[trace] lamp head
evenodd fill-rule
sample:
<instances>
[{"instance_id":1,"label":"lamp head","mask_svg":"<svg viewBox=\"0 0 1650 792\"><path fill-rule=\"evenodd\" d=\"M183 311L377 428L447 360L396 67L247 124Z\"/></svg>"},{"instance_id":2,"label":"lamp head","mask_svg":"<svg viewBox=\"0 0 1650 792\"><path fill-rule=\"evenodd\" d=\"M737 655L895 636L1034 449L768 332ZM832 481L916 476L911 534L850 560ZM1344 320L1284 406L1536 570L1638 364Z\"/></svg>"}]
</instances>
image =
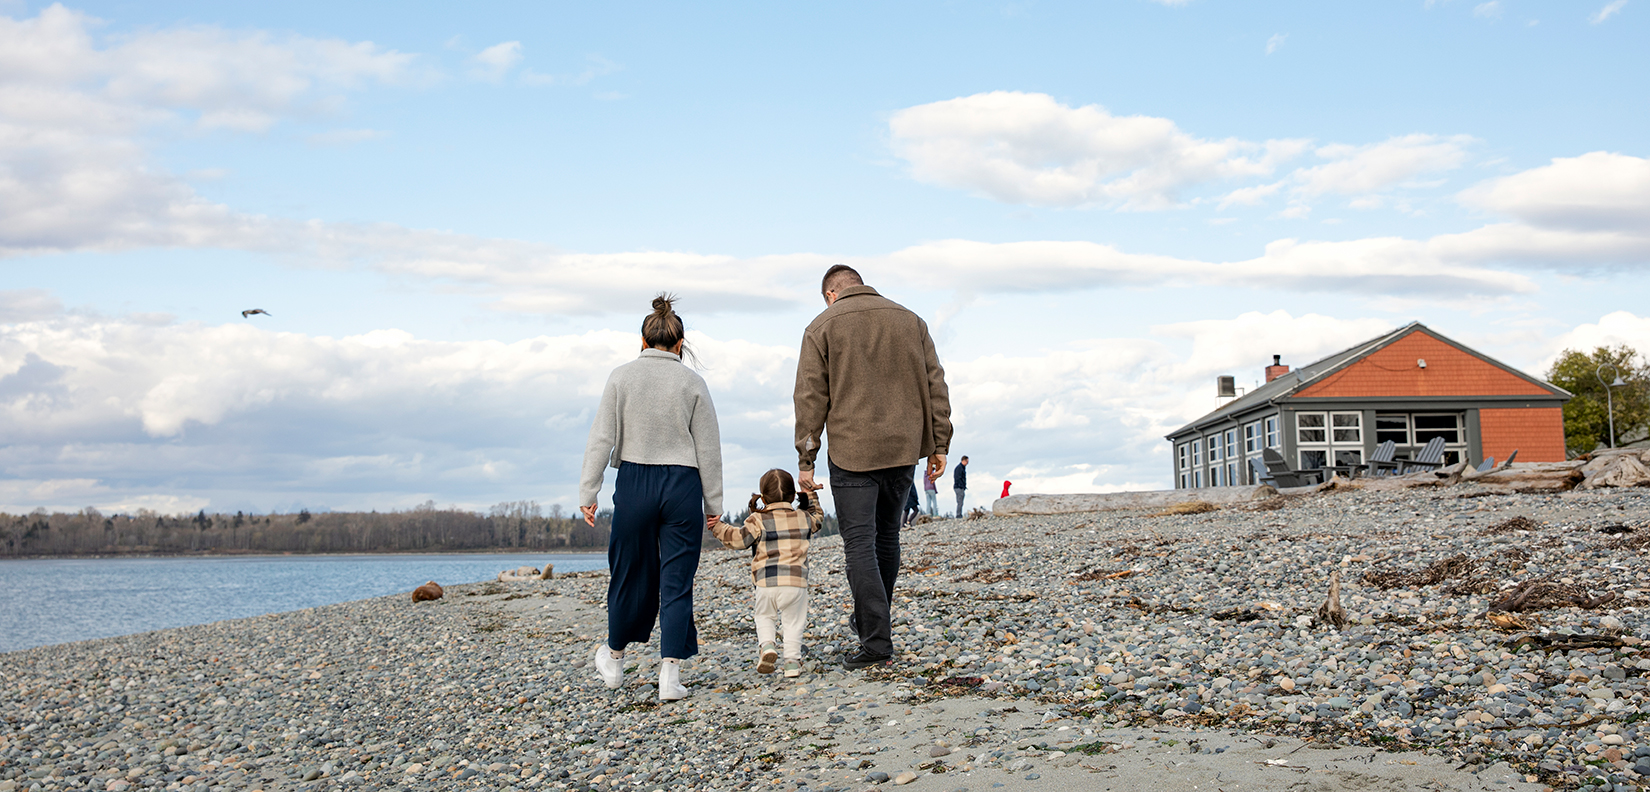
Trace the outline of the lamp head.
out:
<instances>
[{"instance_id":1,"label":"lamp head","mask_svg":"<svg viewBox=\"0 0 1650 792\"><path fill-rule=\"evenodd\" d=\"M1625 386L1627 383L1618 375L1614 382L1610 383L1610 387L1618 387Z\"/></svg>"}]
</instances>

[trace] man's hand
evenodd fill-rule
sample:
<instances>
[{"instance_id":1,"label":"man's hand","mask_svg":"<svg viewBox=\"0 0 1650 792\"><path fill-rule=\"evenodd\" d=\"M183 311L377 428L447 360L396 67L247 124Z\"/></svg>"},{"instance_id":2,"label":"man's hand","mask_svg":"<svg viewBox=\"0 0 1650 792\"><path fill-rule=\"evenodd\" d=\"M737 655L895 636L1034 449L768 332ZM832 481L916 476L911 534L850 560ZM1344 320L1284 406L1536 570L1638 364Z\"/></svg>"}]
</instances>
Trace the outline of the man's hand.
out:
<instances>
[{"instance_id":1,"label":"man's hand","mask_svg":"<svg viewBox=\"0 0 1650 792\"><path fill-rule=\"evenodd\" d=\"M720 523L720 515L706 515L706 529L711 530Z\"/></svg>"},{"instance_id":2,"label":"man's hand","mask_svg":"<svg viewBox=\"0 0 1650 792\"><path fill-rule=\"evenodd\" d=\"M588 526L594 527L597 508L595 504L585 506L580 506L581 511Z\"/></svg>"},{"instance_id":3,"label":"man's hand","mask_svg":"<svg viewBox=\"0 0 1650 792\"><path fill-rule=\"evenodd\" d=\"M931 456L928 461L928 477L933 480L937 481L941 475L946 471L947 459L945 454L936 453Z\"/></svg>"},{"instance_id":4,"label":"man's hand","mask_svg":"<svg viewBox=\"0 0 1650 792\"><path fill-rule=\"evenodd\" d=\"M814 470L804 470L799 472L797 480L799 488L806 492L813 493L821 488L814 480Z\"/></svg>"}]
</instances>

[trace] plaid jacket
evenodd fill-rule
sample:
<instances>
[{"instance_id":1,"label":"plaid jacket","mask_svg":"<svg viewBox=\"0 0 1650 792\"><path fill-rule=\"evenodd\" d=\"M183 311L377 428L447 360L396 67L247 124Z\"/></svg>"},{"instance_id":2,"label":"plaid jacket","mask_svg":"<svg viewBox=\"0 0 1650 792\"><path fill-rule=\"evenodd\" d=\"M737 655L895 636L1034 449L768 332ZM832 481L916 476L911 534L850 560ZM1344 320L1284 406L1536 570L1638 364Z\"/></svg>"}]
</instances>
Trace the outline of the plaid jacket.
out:
<instances>
[{"instance_id":1,"label":"plaid jacket","mask_svg":"<svg viewBox=\"0 0 1650 792\"><path fill-rule=\"evenodd\" d=\"M788 504L776 504L749 515L742 525L717 524L712 531L724 545L733 550L751 549L753 555L751 565L754 583L758 587L807 587L807 558L811 535L818 532L822 526L823 513L817 498L803 493L802 500L805 511L800 511Z\"/></svg>"}]
</instances>

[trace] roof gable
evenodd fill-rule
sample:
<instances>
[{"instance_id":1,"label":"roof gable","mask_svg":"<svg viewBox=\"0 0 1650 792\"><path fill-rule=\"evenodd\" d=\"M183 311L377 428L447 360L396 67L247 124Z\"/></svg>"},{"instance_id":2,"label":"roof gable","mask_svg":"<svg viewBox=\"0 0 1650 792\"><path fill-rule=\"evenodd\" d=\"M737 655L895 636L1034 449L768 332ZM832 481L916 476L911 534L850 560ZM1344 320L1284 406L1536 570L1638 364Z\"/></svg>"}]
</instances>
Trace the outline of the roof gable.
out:
<instances>
[{"instance_id":1,"label":"roof gable","mask_svg":"<svg viewBox=\"0 0 1650 792\"><path fill-rule=\"evenodd\" d=\"M1530 395L1569 398L1570 393L1526 374L1448 338L1415 321L1389 332L1299 367L1174 431L1169 438L1292 398L1348 396L1353 397ZM1415 361L1426 358L1429 369L1421 370ZM1429 374L1439 374L1428 380L1414 381ZM1392 377L1372 384L1381 375Z\"/></svg>"},{"instance_id":2,"label":"roof gable","mask_svg":"<svg viewBox=\"0 0 1650 792\"><path fill-rule=\"evenodd\" d=\"M1440 335L1419 324L1411 324L1405 332L1329 371L1323 372L1291 395L1298 398L1327 397L1491 396L1499 395L1564 396L1565 392ZM1426 360L1427 368L1420 368L1418 360Z\"/></svg>"}]
</instances>

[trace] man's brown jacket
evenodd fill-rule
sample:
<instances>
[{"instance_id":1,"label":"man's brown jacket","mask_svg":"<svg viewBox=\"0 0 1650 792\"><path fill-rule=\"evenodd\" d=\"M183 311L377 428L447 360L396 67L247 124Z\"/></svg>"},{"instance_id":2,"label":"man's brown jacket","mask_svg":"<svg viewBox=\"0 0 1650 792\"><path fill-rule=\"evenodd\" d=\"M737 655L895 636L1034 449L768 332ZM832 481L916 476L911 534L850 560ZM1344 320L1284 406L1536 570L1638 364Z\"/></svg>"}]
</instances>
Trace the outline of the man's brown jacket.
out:
<instances>
[{"instance_id":1,"label":"man's brown jacket","mask_svg":"<svg viewBox=\"0 0 1650 792\"><path fill-rule=\"evenodd\" d=\"M948 387L926 324L913 312L883 297L869 286L857 285L842 290L836 302L819 315L804 332L794 394L799 470L813 470L822 432L828 427L829 459L846 470L861 472L908 465L936 453L947 454L952 433Z\"/></svg>"}]
</instances>

